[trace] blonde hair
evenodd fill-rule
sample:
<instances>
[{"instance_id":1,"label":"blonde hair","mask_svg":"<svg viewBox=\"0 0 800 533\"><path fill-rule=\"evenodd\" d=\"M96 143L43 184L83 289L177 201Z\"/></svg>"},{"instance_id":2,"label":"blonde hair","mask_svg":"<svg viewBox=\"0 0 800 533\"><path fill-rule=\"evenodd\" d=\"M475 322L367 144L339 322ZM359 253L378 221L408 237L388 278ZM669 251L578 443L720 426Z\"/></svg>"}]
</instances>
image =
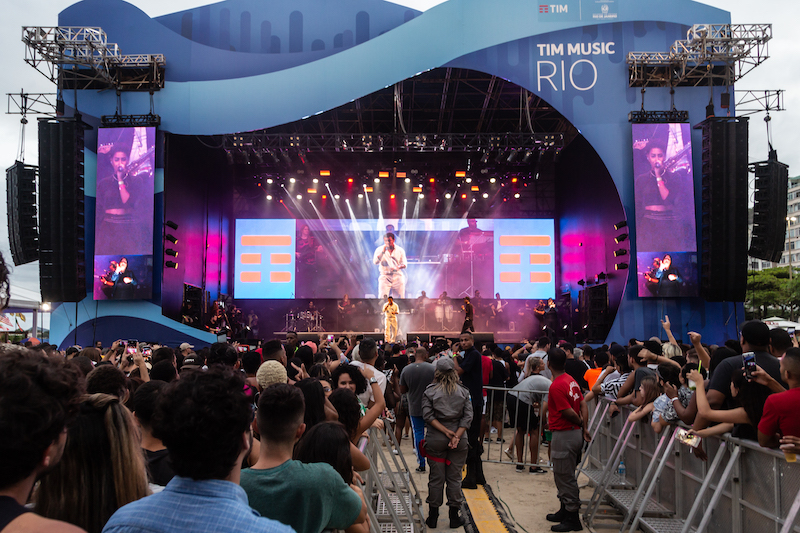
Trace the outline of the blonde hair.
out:
<instances>
[{"instance_id":1,"label":"blonde hair","mask_svg":"<svg viewBox=\"0 0 800 533\"><path fill-rule=\"evenodd\" d=\"M671 359L674 357L683 355L683 352L680 346L670 343L666 343L662 346L663 356Z\"/></svg>"},{"instance_id":2,"label":"blonde hair","mask_svg":"<svg viewBox=\"0 0 800 533\"><path fill-rule=\"evenodd\" d=\"M140 446L140 435L131 413L120 402L118 397L106 394L98 393L85 396L80 406L80 412L75 422L69 429L67 441L61 460L41 482L36 494L35 511L42 516L65 521L83 528L90 533L99 533L112 514L120 507L149 494L145 456Z\"/></svg>"},{"instance_id":3,"label":"blonde hair","mask_svg":"<svg viewBox=\"0 0 800 533\"><path fill-rule=\"evenodd\" d=\"M435 370L434 381L440 389L444 390L448 394L452 394L456 391L459 381L458 375L454 369L452 370L442 371L437 369Z\"/></svg>"}]
</instances>

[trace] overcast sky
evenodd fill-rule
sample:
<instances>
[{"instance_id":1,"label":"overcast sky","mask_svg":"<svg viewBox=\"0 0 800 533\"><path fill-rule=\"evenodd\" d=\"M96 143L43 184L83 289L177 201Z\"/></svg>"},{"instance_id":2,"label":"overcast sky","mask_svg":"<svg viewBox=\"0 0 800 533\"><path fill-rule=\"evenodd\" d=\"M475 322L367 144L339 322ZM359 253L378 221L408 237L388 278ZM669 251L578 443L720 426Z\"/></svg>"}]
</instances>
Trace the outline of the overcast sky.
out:
<instances>
[{"instance_id":1,"label":"overcast sky","mask_svg":"<svg viewBox=\"0 0 800 533\"><path fill-rule=\"evenodd\" d=\"M800 114L800 92L797 87L800 83L800 40L792 37L796 21L800 19L800 2L789 0L772 0L756 3L751 0L708 0L704 3L730 11L733 23L751 24L758 23L773 23L773 39L769 44L770 59L742 79L737 85L736 89L781 89L786 90L784 104L788 111L773 113L771 124L773 145L778 151L779 159L790 166L790 176L800 174L800 131L798 118ZM46 78L24 62L24 47L21 41L21 27L26 26L55 26L59 12L75 2L71 0L28 0L24 2L5 2L0 23L0 46L5 50L3 70L4 74L0 83L0 94L4 99L6 93L29 92L54 92L55 88ZM0 115L0 168L4 169L12 165L18 157L21 135L19 115ZM38 299L38 262L12 269L12 297ZM154 17L210 3L206 0L128 0L150 16ZM764 160L767 156L766 128L763 113L750 117L750 161ZM25 138L25 161L31 164L38 164L36 117L29 117ZM407 0L395 2L424 11L438 4L441 0ZM7 262L11 263L7 231L0 231L0 248ZM0 200L0 220L6 220L6 203ZM5 198L5 179L0 179L0 199Z\"/></svg>"}]
</instances>

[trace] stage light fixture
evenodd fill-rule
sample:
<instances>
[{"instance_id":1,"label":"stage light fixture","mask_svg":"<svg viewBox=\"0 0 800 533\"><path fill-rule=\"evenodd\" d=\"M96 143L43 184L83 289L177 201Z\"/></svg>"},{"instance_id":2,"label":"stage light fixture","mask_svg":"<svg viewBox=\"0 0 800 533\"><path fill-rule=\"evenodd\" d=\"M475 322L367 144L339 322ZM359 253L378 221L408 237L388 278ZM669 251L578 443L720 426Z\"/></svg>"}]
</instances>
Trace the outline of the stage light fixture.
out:
<instances>
[{"instance_id":1,"label":"stage light fixture","mask_svg":"<svg viewBox=\"0 0 800 533\"><path fill-rule=\"evenodd\" d=\"M316 178L315 178L311 181L315 184L318 184L319 182L320 181Z\"/></svg>"},{"instance_id":2,"label":"stage light fixture","mask_svg":"<svg viewBox=\"0 0 800 533\"><path fill-rule=\"evenodd\" d=\"M622 262L624 263L619 263L615 265L615 270L624 270L629 268L629 267L628 263L626 263Z\"/></svg>"},{"instance_id":3,"label":"stage light fixture","mask_svg":"<svg viewBox=\"0 0 800 533\"><path fill-rule=\"evenodd\" d=\"M348 178L347 181L349 183L353 183L353 178Z\"/></svg>"},{"instance_id":4,"label":"stage light fixture","mask_svg":"<svg viewBox=\"0 0 800 533\"><path fill-rule=\"evenodd\" d=\"M234 163L233 153L229 150L225 150L227 162L229 165L233 165Z\"/></svg>"},{"instance_id":5,"label":"stage light fixture","mask_svg":"<svg viewBox=\"0 0 800 533\"><path fill-rule=\"evenodd\" d=\"M514 198L518 199L519 197L520 199L520 193L515 193L514 196Z\"/></svg>"},{"instance_id":6,"label":"stage light fixture","mask_svg":"<svg viewBox=\"0 0 800 533\"><path fill-rule=\"evenodd\" d=\"M379 178L375 178L374 180L374 184L375 182L376 184L380 182L380 179Z\"/></svg>"},{"instance_id":7,"label":"stage light fixture","mask_svg":"<svg viewBox=\"0 0 800 533\"><path fill-rule=\"evenodd\" d=\"M176 237L171 234L166 234L164 239L174 244L177 244L178 240Z\"/></svg>"},{"instance_id":8,"label":"stage light fixture","mask_svg":"<svg viewBox=\"0 0 800 533\"><path fill-rule=\"evenodd\" d=\"M286 165L289 166L293 163L292 162L291 158L286 150L281 150L280 153L281 157Z\"/></svg>"},{"instance_id":9,"label":"stage light fixture","mask_svg":"<svg viewBox=\"0 0 800 533\"><path fill-rule=\"evenodd\" d=\"M379 198L378 197L377 201L380 205L381 202L381 199Z\"/></svg>"},{"instance_id":10,"label":"stage light fixture","mask_svg":"<svg viewBox=\"0 0 800 533\"><path fill-rule=\"evenodd\" d=\"M467 195L466 194L462 194L461 197L462 199L466 199L467 197Z\"/></svg>"},{"instance_id":11,"label":"stage light fixture","mask_svg":"<svg viewBox=\"0 0 800 533\"><path fill-rule=\"evenodd\" d=\"M472 198L472 201L473 203L477 201L476 200L475 198Z\"/></svg>"},{"instance_id":12,"label":"stage light fixture","mask_svg":"<svg viewBox=\"0 0 800 533\"><path fill-rule=\"evenodd\" d=\"M628 221L624 220L614 225L614 229L617 230L619 230L625 227L627 227L627 222Z\"/></svg>"},{"instance_id":13,"label":"stage light fixture","mask_svg":"<svg viewBox=\"0 0 800 533\"><path fill-rule=\"evenodd\" d=\"M618 244L628 239L628 234L621 234L614 239L617 244Z\"/></svg>"},{"instance_id":14,"label":"stage light fixture","mask_svg":"<svg viewBox=\"0 0 800 533\"><path fill-rule=\"evenodd\" d=\"M327 195L323 194L322 197L323 200L327 199Z\"/></svg>"},{"instance_id":15,"label":"stage light fixture","mask_svg":"<svg viewBox=\"0 0 800 533\"><path fill-rule=\"evenodd\" d=\"M530 150L526 150L524 156L522 160L522 163L526 164L530 163L531 160L533 155L533 151L529 149Z\"/></svg>"},{"instance_id":16,"label":"stage light fixture","mask_svg":"<svg viewBox=\"0 0 800 533\"><path fill-rule=\"evenodd\" d=\"M484 151L481 157L480 162L482 164L486 164L488 161L490 155L490 151L486 150L487 151Z\"/></svg>"},{"instance_id":17,"label":"stage light fixture","mask_svg":"<svg viewBox=\"0 0 800 533\"><path fill-rule=\"evenodd\" d=\"M614 257L618 257L622 256L627 255L628 251L624 249L619 249L615 251L614 252Z\"/></svg>"},{"instance_id":18,"label":"stage light fixture","mask_svg":"<svg viewBox=\"0 0 800 533\"><path fill-rule=\"evenodd\" d=\"M299 193L296 197L297 200L302 200L302 195L300 194Z\"/></svg>"},{"instance_id":19,"label":"stage light fixture","mask_svg":"<svg viewBox=\"0 0 800 533\"><path fill-rule=\"evenodd\" d=\"M509 154L507 158L507 163L511 163L515 162L518 154L518 150L512 149Z\"/></svg>"},{"instance_id":20,"label":"stage light fixture","mask_svg":"<svg viewBox=\"0 0 800 533\"><path fill-rule=\"evenodd\" d=\"M607 274L603 272L601 272L596 276L598 280L606 280L607 278Z\"/></svg>"},{"instance_id":21,"label":"stage light fixture","mask_svg":"<svg viewBox=\"0 0 800 533\"><path fill-rule=\"evenodd\" d=\"M495 162L499 164L505 162L506 156L506 154L501 150L499 150L495 158Z\"/></svg>"},{"instance_id":22,"label":"stage light fixture","mask_svg":"<svg viewBox=\"0 0 800 533\"><path fill-rule=\"evenodd\" d=\"M450 199L452 197L451 193L445 193L444 197L446 198L444 199Z\"/></svg>"},{"instance_id":23,"label":"stage light fixture","mask_svg":"<svg viewBox=\"0 0 800 533\"><path fill-rule=\"evenodd\" d=\"M423 199L424 198L424 194L419 194L419 199Z\"/></svg>"},{"instance_id":24,"label":"stage light fixture","mask_svg":"<svg viewBox=\"0 0 800 533\"><path fill-rule=\"evenodd\" d=\"M492 177L493 178L490 178L489 182L492 184L496 183L496 178Z\"/></svg>"},{"instance_id":25,"label":"stage light fixture","mask_svg":"<svg viewBox=\"0 0 800 533\"><path fill-rule=\"evenodd\" d=\"M405 178L405 183L410 183L411 181L411 179L409 178Z\"/></svg>"},{"instance_id":26,"label":"stage light fixture","mask_svg":"<svg viewBox=\"0 0 800 533\"><path fill-rule=\"evenodd\" d=\"M396 177L399 178L407 178L407 173L405 172L396 172Z\"/></svg>"},{"instance_id":27,"label":"stage light fixture","mask_svg":"<svg viewBox=\"0 0 800 533\"><path fill-rule=\"evenodd\" d=\"M166 261L165 264L166 267L169 268L173 269L177 269L179 263L171 261Z\"/></svg>"},{"instance_id":28,"label":"stage light fixture","mask_svg":"<svg viewBox=\"0 0 800 533\"><path fill-rule=\"evenodd\" d=\"M273 184L274 180L272 178L268 178L266 181L267 184Z\"/></svg>"},{"instance_id":29,"label":"stage light fixture","mask_svg":"<svg viewBox=\"0 0 800 533\"><path fill-rule=\"evenodd\" d=\"M259 165L264 165L263 154L264 153L260 150L254 150L254 154L256 162Z\"/></svg>"},{"instance_id":30,"label":"stage light fixture","mask_svg":"<svg viewBox=\"0 0 800 533\"><path fill-rule=\"evenodd\" d=\"M364 189L366 193L369 193L374 192L374 188L372 187L366 187L366 185Z\"/></svg>"},{"instance_id":31,"label":"stage light fixture","mask_svg":"<svg viewBox=\"0 0 800 533\"><path fill-rule=\"evenodd\" d=\"M270 201L273 199L272 195L267 195L266 198L269 202Z\"/></svg>"},{"instance_id":32,"label":"stage light fixture","mask_svg":"<svg viewBox=\"0 0 800 533\"><path fill-rule=\"evenodd\" d=\"M379 171L379 178L388 178L390 177L390 173L387 171Z\"/></svg>"},{"instance_id":33,"label":"stage light fixture","mask_svg":"<svg viewBox=\"0 0 800 533\"><path fill-rule=\"evenodd\" d=\"M315 194L317 193L317 189L315 188L308 188L307 191L308 194Z\"/></svg>"},{"instance_id":34,"label":"stage light fixture","mask_svg":"<svg viewBox=\"0 0 800 533\"><path fill-rule=\"evenodd\" d=\"M487 199L489 195L487 194L489 193L483 193L482 197L485 199Z\"/></svg>"},{"instance_id":35,"label":"stage light fixture","mask_svg":"<svg viewBox=\"0 0 800 533\"><path fill-rule=\"evenodd\" d=\"M391 194L390 197L390 199L393 199L391 200L395 199L395 194Z\"/></svg>"},{"instance_id":36,"label":"stage light fixture","mask_svg":"<svg viewBox=\"0 0 800 533\"><path fill-rule=\"evenodd\" d=\"M294 184L296 181L297 180L293 177L289 179L290 183Z\"/></svg>"},{"instance_id":37,"label":"stage light fixture","mask_svg":"<svg viewBox=\"0 0 800 533\"><path fill-rule=\"evenodd\" d=\"M435 178L430 178L429 181L431 183L435 183Z\"/></svg>"},{"instance_id":38,"label":"stage light fixture","mask_svg":"<svg viewBox=\"0 0 800 533\"><path fill-rule=\"evenodd\" d=\"M364 197L364 195L362 194L358 194L358 198L361 199L365 198Z\"/></svg>"},{"instance_id":39,"label":"stage light fixture","mask_svg":"<svg viewBox=\"0 0 800 533\"><path fill-rule=\"evenodd\" d=\"M469 189L473 192L477 192L479 191L479 187L476 185L474 185Z\"/></svg>"},{"instance_id":40,"label":"stage light fixture","mask_svg":"<svg viewBox=\"0 0 800 533\"><path fill-rule=\"evenodd\" d=\"M516 183L518 182L518 178L516 177L515 177L511 179L512 183Z\"/></svg>"},{"instance_id":41,"label":"stage light fixture","mask_svg":"<svg viewBox=\"0 0 800 533\"><path fill-rule=\"evenodd\" d=\"M169 220L165 222L165 225L173 230L177 230L178 228L178 224L170 220Z\"/></svg>"},{"instance_id":42,"label":"stage light fixture","mask_svg":"<svg viewBox=\"0 0 800 533\"><path fill-rule=\"evenodd\" d=\"M461 178L466 177L466 172L464 171L456 171L455 173L455 177L457 178Z\"/></svg>"},{"instance_id":43,"label":"stage light fixture","mask_svg":"<svg viewBox=\"0 0 800 533\"><path fill-rule=\"evenodd\" d=\"M341 199L340 198L340 195L336 194L335 196L334 194L334 199L337 200Z\"/></svg>"},{"instance_id":44,"label":"stage light fixture","mask_svg":"<svg viewBox=\"0 0 800 533\"><path fill-rule=\"evenodd\" d=\"M320 176L323 177L329 177L331 174L332 173L328 170L321 170L320 172Z\"/></svg>"},{"instance_id":45,"label":"stage light fixture","mask_svg":"<svg viewBox=\"0 0 800 533\"><path fill-rule=\"evenodd\" d=\"M465 179L466 184L467 183L471 183L472 182L472 178L469 178L469 177Z\"/></svg>"},{"instance_id":46,"label":"stage light fixture","mask_svg":"<svg viewBox=\"0 0 800 533\"><path fill-rule=\"evenodd\" d=\"M586 285L586 281L583 279L582 279L577 282L580 286L584 286Z\"/></svg>"},{"instance_id":47,"label":"stage light fixture","mask_svg":"<svg viewBox=\"0 0 800 533\"><path fill-rule=\"evenodd\" d=\"M417 193L421 193L422 191L422 187L420 186L416 186L412 188L412 192Z\"/></svg>"},{"instance_id":48,"label":"stage light fixture","mask_svg":"<svg viewBox=\"0 0 800 533\"><path fill-rule=\"evenodd\" d=\"M177 257L178 256L178 252L176 250L169 248L164 251L165 254L173 257Z\"/></svg>"}]
</instances>

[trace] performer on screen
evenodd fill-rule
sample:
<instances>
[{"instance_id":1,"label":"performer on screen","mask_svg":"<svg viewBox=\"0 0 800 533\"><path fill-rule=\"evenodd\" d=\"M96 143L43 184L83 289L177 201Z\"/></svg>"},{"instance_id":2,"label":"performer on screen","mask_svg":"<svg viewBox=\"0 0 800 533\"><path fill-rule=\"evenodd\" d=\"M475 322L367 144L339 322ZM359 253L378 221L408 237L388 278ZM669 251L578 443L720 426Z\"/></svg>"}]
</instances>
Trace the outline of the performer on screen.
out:
<instances>
[{"instance_id":1,"label":"performer on screen","mask_svg":"<svg viewBox=\"0 0 800 533\"><path fill-rule=\"evenodd\" d=\"M464 297L464 305L462 305L462 309L465 313L465 319L462 328L461 333L464 333L468 331L473 332L475 331L473 323L474 309L469 297Z\"/></svg>"},{"instance_id":2,"label":"performer on screen","mask_svg":"<svg viewBox=\"0 0 800 533\"><path fill-rule=\"evenodd\" d=\"M387 302L383 307L383 312L385 316L385 327L384 334L386 343L394 343L398 332L398 321L397 316L399 313L399 306L395 303L390 295Z\"/></svg>"},{"instance_id":3,"label":"performer on screen","mask_svg":"<svg viewBox=\"0 0 800 533\"><path fill-rule=\"evenodd\" d=\"M680 296L680 291L683 281L678 270L673 266L670 254L665 254L658 269L655 274L655 277L658 281L657 295L661 297L675 297Z\"/></svg>"},{"instance_id":4,"label":"performer on screen","mask_svg":"<svg viewBox=\"0 0 800 533\"><path fill-rule=\"evenodd\" d=\"M391 295L395 295L402 299L405 297L406 277L403 270L407 268L406 254L402 247L395 245L395 236L392 232L384 235L384 245L377 248L374 253L373 258L373 263L379 266L378 294L382 298Z\"/></svg>"},{"instance_id":5,"label":"performer on screen","mask_svg":"<svg viewBox=\"0 0 800 533\"><path fill-rule=\"evenodd\" d=\"M133 299L135 296L135 289L138 284L133 271L127 270L128 264L127 259L123 257L119 262L114 273L111 277L110 281L114 283L112 294L112 299Z\"/></svg>"}]
</instances>

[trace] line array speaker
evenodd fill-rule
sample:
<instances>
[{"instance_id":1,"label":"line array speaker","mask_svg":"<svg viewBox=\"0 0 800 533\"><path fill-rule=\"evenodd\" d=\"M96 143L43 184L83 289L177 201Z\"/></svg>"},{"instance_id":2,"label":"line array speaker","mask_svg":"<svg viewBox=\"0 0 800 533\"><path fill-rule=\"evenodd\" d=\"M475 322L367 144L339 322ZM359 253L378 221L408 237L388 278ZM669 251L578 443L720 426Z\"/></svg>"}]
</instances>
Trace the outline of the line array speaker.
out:
<instances>
[{"instance_id":1,"label":"line array speaker","mask_svg":"<svg viewBox=\"0 0 800 533\"><path fill-rule=\"evenodd\" d=\"M753 228L748 252L750 256L773 262L780 262L786 240L788 179L788 166L778 161L776 152L771 149L768 161L755 163L755 199L753 211Z\"/></svg>"},{"instance_id":2,"label":"line array speaker","mask_svg":"<svg viewBox=\"0 0 800 533\"><path fill-rule=\"evenodd\" d=\"M43 301L76 302L86 298L86 286L84 188L84 131L87 126L78 117L52 119L48 118L39 119L39 154L40 276L41 293Z\"/></svg>"},{"instance_id":3,"label":"line array speaker","mask_svg":"<svg viewBox=\"0 0 800 533\"><path fill-rule=\"evenodd\" d=\"M9 243L14 264L17 266L39 260L39 232L37 223L36 182L38 171L38 167L17 162L6 170L7 188L7 207Z\"/></svg>"}]
</instances>

